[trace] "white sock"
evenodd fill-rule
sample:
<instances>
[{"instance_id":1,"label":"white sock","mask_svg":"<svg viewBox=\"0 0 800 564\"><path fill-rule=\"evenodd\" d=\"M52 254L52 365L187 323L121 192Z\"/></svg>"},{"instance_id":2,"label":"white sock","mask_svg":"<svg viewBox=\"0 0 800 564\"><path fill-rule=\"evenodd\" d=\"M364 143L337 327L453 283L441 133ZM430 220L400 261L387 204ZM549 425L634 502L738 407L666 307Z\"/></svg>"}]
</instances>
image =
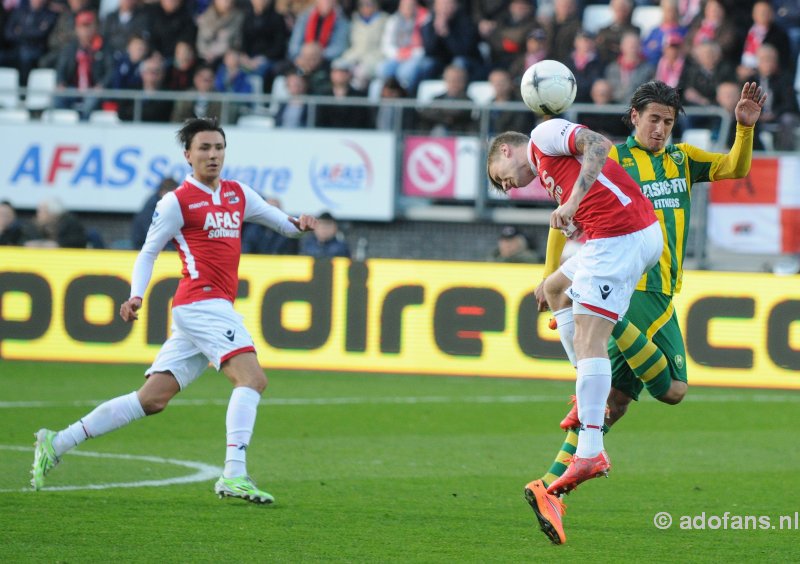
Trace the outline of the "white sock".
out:
<instances>
[{"instance_id":1,"label":"white sock","mask_svg":"<svg viewBox=\"0 0 800 564\"><path fill-rule=\"evenodd\" d=\"M258 392L251 388L245 387L235 387L232 393L226 415L227 443L225 463L223 474L224 478L231 478L246 475L246 450L253 432L260 396Z\"/></svg>"},{"instance_id":2,"label":"white sock","mask_svg":"<svg viewBox=\"0 0 800 564\"><path fill-rule=\"evenodd\" d=\"M101 404L83 418L57 433L53 443L56 456L60 456L89 438L97 437L122 427L133 421L146 416L138 399L137 392L135 392L109 400Z\"/></svg>"},{"instance_id":3,"label":"white sock","mask_svg":"<svg viewBox=\"0 0 800 564\"><path fill-rule=\"evenodd\" d=\"M606 405L611 386L611 367L609 358L589 358L580 360L577 364L577 375L576 392L578 407L578 414L582 425L575 454L579 457L593 457L599 454L603 449L603 435L602 430L604 422Z\"/></svg>"},{"instance_id":4,"label":"white sock","mask_svg":"<svg viewBox=\"0 0 800 564\"><path fill-rule=\"evenodd\" d=\"M556 319L559 336L565 351L571 364L575 367L577 364L573 341L575 330L573 311L571 306L553 313L555 319Z\"/></svg>"}]
</instances>

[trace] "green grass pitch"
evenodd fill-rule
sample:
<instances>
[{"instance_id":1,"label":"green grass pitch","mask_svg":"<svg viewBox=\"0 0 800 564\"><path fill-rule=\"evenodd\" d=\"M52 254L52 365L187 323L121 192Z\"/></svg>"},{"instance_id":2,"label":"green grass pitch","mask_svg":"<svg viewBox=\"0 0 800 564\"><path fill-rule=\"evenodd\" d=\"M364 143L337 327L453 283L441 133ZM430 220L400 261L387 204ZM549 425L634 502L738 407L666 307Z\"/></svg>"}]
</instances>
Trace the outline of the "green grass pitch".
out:
<instances>
[{"instance_id":1,"label":"green grass pitch","mask_svg":"<svg viewBox=\"0 0 800 564\"><path fill-rule=\"evenodd\" d=\"M274 494L278 502L269 508L214 496L213 479L162 486L105 488L107 484L177 479L199 472L169 459L221 467L224 454L224 418L230 386L224 376L209 371L163 413L84 444L49 475L49 491L32 492L28 488L33 432L42 426L59 429L86 413L94 403L138 388L143 367L1 361L0 366L0 556L1 562L320 562L537 562L541 561L650 562L790 561L796 559L800 532L793 521L800 510L800 453L795 445L800 399L797 392L693 388L684 404L668 407L648 398L638 403L605 439L614 466L609 479L591 480L567 498L567 545L553 546L543 535L521 493L526 482L546 471L564 436L558 427L572 383L526 380L291 372L271 372L248 455L248 468L259 485ZM769 517L769 528L733 529L733 517ZM654 514L664 511L672 514L673 527L661 531L653 525ZM698 524L705 513L706 529L681 529L684 515ZM728 511L727 530L721 523Z\"/></svg>"}]
</instances>

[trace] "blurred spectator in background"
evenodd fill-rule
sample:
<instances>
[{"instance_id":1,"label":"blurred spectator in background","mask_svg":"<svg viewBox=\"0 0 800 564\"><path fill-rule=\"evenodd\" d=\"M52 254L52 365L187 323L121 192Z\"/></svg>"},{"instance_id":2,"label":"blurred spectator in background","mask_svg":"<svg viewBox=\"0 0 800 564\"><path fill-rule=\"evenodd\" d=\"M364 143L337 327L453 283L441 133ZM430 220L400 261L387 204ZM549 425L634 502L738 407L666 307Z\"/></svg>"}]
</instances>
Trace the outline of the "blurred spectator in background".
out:
<instances>
[{"instance_id":1,"label":"blurred spectator in background","mask_svg":"<svg viewBox=\"0 0 800 564\"><path fill-rule=\"evenodd\" d=\"M432 13L427 22L422 26L421 31L425 55L420 67L421 79L434 79L442 76L444 68L454 64L466 69L468 76L468 81L483 80L486 76L481 54L478 48L479 38L477 27L464 9L460 8L457 0L433 0Z\"/></svg>"},{"instance_id":2,"label":"blurred spectator in background","mask_svg":"<svg viewBox=\"0 0 800 564\"><path fill-rule=\"evenodd\" d=\"M20 245L24 242L23 226L16 215L16 211L9 201L2 201L0 204L0 246L15 246Z\"/></svg>"},{"instance_id":3,"label":"blurred spectator in background","mask_svg":"<svg viewBox=\"0 0 800 564\"><path fill-rule=\"evenodd\" d=\"M671 37L663 48L661 56L658 61L656 68L655 79L661 81L674 88L678 86L684 69L686 60L683 40L678 37Z\"/></svg>"},{"instance_id":4,"label":"blurred spectator in background","mask_svg":"<svg viewBox=\"0 0 800 564\"><path fill-rule=\"evenodd\" d=\"M148 55L149 47L145 39L138 34L134 34L128 39L128 43L124 54L114 59L111 79L109 82L109 87L115 89L140 89L142 85L142 81L140 67L142 63Z\"/></svg>"},{"instance_id":5,"label":"blurred spectator in background","mask_svg":"<svg viewBox=\"0 0 800 564\"><path fill-rule=\"evenodd\" d=\"M264 79L265 86L271 84L276 68L286 57L289 38L289 30L283 16L276 11L273 0L250 0L245 9L245 16L242 28L242 65L250 72L260 76Z\"/></svg>"},{"instance_id":6,"label":"blurred spectator in background","mask_svg":"<svg viewBox=\"0 0 800 564\"><path fill-rule=\"evenodd\" d=\"M493 262L518 263L526 263L533 264L541 262L541 257L531 248L529 240L526 235L514 226L505 226L501 230L496 249L490 255L489 260Z\"/></svg>"},{"instance_id":7,"label":"blurred spectator in background","mask_svg":"<svg viewBox=\"0 0 800 564\"><path fill-rule=\"evenodd\" d=\"M68 248L87 248L87 235L86 230L79 220L65 209L59 200L52 198L41 201L38 205L35 217L25 238L25 246L31 247Z\"/></svg>"},{"instance_id":8,"label":"blurred spectator in background","mask_svg":"<svg viewBox=\"0 0 800 564\"><path fill-rule=\"evenodd\" d=\"M397 11L388 17L382 38L382 52L384 59L377 74L386 81L391 78L395 78L406 92L415 93L420 79L421 65L424 55L424 49L422 41L421 29L428 16L428 11L425 7L418 4L417 0L400 0Z\"/></svg>"},{"instance_id":9,"label":"blurred spectator in background","mask_svg":"<svg viewBox=\"0 0 800 564\"><path fill-rule=\"evenodd\" d=\"M489 33L503 17L507 15L511 4L511 0L465 0L462 4L478 27L479 32L482 38L485 38Z\"/></svg>"},{"instance_id":10,"label":"blurred spectator in background","mask_svg":"<svg viewBox=\"0 0 800 564\"><path fill-rule=\"evenodd\" d=\"M596 80L603 78L605 70L605 64L601 61L596 48L595 34L581 29L576 36L574 42L574 49L569 58L565 63L575 76L577 88L575 102L586 103L590 101L590 93L592 85Z\"/></svg>"},{"instance_id":11,"label":"blurred spectator in background","mask_svg":"<svg viewBox=\"0 0 800 564\"><path fill-rule=\"evenodd\" d=\"M678 0L679 24L687 28L692 25L696 18L698 18L702 12L704 0Z\"/></svg>"},{"instance_id":12,"label":"blurred spectator in background","mask_svg":"<svg viewBox=\"0 0 800 564\"><path fill-rule=\"evenodd\" d=\"M307 85L309 95L319 95L330 90L330 84L329 63L324 59L322 48L319 43L311 42L303 44L297 57L294 62L298 72L305 76Z\"/></svg>"},{"instance_id":13,"label":"blurred spectator in background","mask_svg":"<svg viewBox=\"0 0 800 564\"><path fill-rule=\"evenodd\" d=\"M221 102L217 101L212 101L205 95L216 92L214 88L215 74L212 66L205 64L201 64L195 70L193 81L194 87L192 91L196 94L190 99L182 99L176 102L172 113L170 121L175 122L182 122L190 118L195 117L216 118L218 121L221 117Z\"/></svg>"},{"instance_id":14,"label":"blurred spectator in background","mask_svg":"<svg viewBox=\"0 0 800 564\"><path fill-rule=\"evenodd\" d=\"M243 68L241 63L242 59L242 52L232 48L225 53L222 63L218 66L215 78L215 89L219 92L226 92L244 94L253 93L253 87L247 72Z\"/></svg>"},{"instance_id":15,"label":"blurred spectator in background","mask_svg":"<svg viewBox=\"0 0 800 564\"><path fill-rule=\"evenodd\" d=\"M107 87L112 77L112 60L103 49L103 41L98 32L97 20L94 12L86 10L79 13L75 19L76 37L63 47L60 53L56 69L58 89L75 88L87 94L91 91ZM99 99L95 96L87 95L83 97L56 97L53 104L58 108L66 108L78 110L84 120L99 104Z\"/></svg>"},{"instance_id":16,"label":"blurred spectator in background","mask_svg":"<svg viewBox=\"0 0 800 564\"><path fill-rule=\"evenodd\" d=\"M328 105L322 103L317 107L316 126L322 128L337 128L344 129L349 128L364 129L374 127L369 106ZM355 89L351 83L353 76L350 63L342 59L338 59L332 63L330 73L330 87L326 94L343 101L348 98L360 98L366 101L366 91Z\"/></svg>"},{"instance_id":17,"label":"blurred spectator in background","mask_svg":"<svg viewBox=\"0 0 800 564\"><path fill-rule=\"evenodd\" d=\"M198 63L195 50L193 44L183 41L181 41L176 44L173 57L167 62L169 64L164 85L164 90L179 91L184 91L192 88L194 72Z\"/></svg>"},{"instance_id":18,"label":"blurred spectator in background","mask_svg":"<svg viewBox=\"0 0 800 564\"><path fill-rule=\"evenodd\" d=\"M635 33L637 37L641 37L641 30L632 24L631 20L633 8L633 0L611 0L609 5L612 13L612 23L602 28L598 31L596 40L598 52L601 59L604 63L609 64L617 60L621 54L623 37L628 34ZM642 83L636 83L637 86Z\"/></svg>"},{"instance_id":19,"label":"blurred spectator in background","mask_svg":"<svg viewBox=\"0 0 800 564\"><path fill-rule=\"evenodd\" d=\"M772 3L775 13L775 22L779 25L787 32L792 48L792 56L797 57L800 52L800 3L796 0L773 0ZM797 69L797 65L793 68Z\"/></svg>"},{"instance_id":20,"label":"blurred spectator in background","mask_svg":"<svg viewBox=\"0 0 800 564\"><path fill-rule=\"evenodd\" d=\"M767 100L763 108L760 122L765 130L771 132L774 138L774 146L775 150L790 151L795 149L795 142L797 130L800 125L800 112L791 74L782 69L780 65L780 54L775 46L764 42L757 51L757 73L754 79L767 95Z\"/></svg>"},{"instance_id":21,"label":"blurred spectator in background","mask_svg":"<svg viewBox=\"0 0 800 564\"><path fill-rule=\"evenodd\" d=\"M540 61L548 58L548 48L547 33L544 29L536 28L527 34L525 45L525 51L521 57L515 59L509 68L515 83L519 83L523 74L527 68Z\"/></svg>"},{"instance_id":22,"label":"blurred spectator in background","mask_svg":"<svg viewBox=\"0 0 800 564\"><path fill-rule=\"evenodd\" d=\"M349 258L351 254L349 246L345 239L343 234L339 231L338 225L334 217L328 212L323 212L318 217L318 222L314 232L300 239L300 245L299 254L318 258L343 257Z\"/></svg>"},{"instance_id":23,"label":"blurred spectator in background","mask_svg":"<svg viewBox=\"0 0 800 564\"><path fill-rule=\"evenodd\" d=\"M231 49L240 50L242 38L241 33L244 21L244 13L236 7L233 0L213 0L212 4L197 18L197 52L199 57L215 67L221 62L225 53Z\"/></svg>"},{"instance_id":24,"label":"blurred spectator in background","mask_svg":"<svg viewBox=\"0 0 800 564\"><path fill-rule=\"evenodd\" d=\"M765 44L774 46L779 57L778 63L780 68L786 72L793 68L795 62L792 57L792 52L788 35L774 20L775 14L770 2L761 0L755 3L752 10L752 17L753 23L747 32L740 61L736 71L738 80L742 82L754 80L758 73L759 59L758 52L760 47Z\"/></svg>"},{"instance_id":25,"label":"blurred spectator in background","mask_svg":"<svg viewBox=\"0 0 800 564\"><path fill-rule=\"evenodd\" d=\"M294 255L298 254L298 239L286 237L277 232L262 225L249 221L244 223L242 230L242 253L273 255ZM273 198L265 198L267 203L279 209L282 209L279 199Z\"/></svg>"},{"instance_id":26,"label":"blurred spectator in background","mask_svg":"<svg viewBox=\"0 0 800 564\"><path fill-rule=\"evenodd\" d=\"M382 103L377 106L375 113L375 128L379 130L394 130L399 113L400 126L403 129L410 129L410 110ZM381 92L381 101L386 100L407 98L407 93L396 78L392 77L385 80L382 85Z\"/></svg>"},{"instance_id":27,"label":"blurred spectator in background","mask_svg":"<svg viewBox=\"0 0 800 564\"><path fill-rule=\"evenodd\" d=\"M131 245L134 250L140 250L145 242L146 236L154 214L157 204L164 195L174 190L179 186L178 182L171 178L163 178L155 191L146 201L142 208L133 218L131 225Z\"/></svg>"},{"instance_id":28,"label":"blurred spectator in background","mask_svg":"<svg viewBox=\"0 0 800 564\"><path fill-rule=\"evenodd\" d=\"M741 97L741 87L738 83L727 81L719 84L717 88L716 99L716 103L730 114L732 120L727 132L720 131L719 137L724 140L728 149L732 147L735 139L736 129L735 109ZM761 118L756 123L754 127L753 146L753 151L761 151L766 150L760 136L763 131L762 121L765 115L762 108Z\"/></svg>"},{"instance_id":29,"label":"blurred spectator in background","mask_svg":"<svg viewBox=\"0 0 800 564\"><path fill-rule=\"evenodd\" d=\"M662 13L662 23L657 27L652 30L642 42L642 50L649 63L656 66L660 59L663 51L667 46L676 42L681 43L687 32L687 28L679 24L678 0L661 0L660 5Z\"/></svg>"},{"instance_id":30,"label":"blurred spectator in background","mask_svg":"<svg viewBox=\"0 0 800 564\"><path fill-rule=\"evenodd\" d=\"M420 129L429 131L431 135L448 135L475 131L477 125L470 109L447 109L440 107L422 107L417 111L420 118ZM466 92L468 79L467 72L464 68L455 64L451 64L444 71L443 79L445 84L445 92L433 98L433 101L471 101Z\"/></svg>"},{"instance_id":31,"label":"blurred spectator in background","mask_svg":"<svg viewBox=\"0 0 800 564\"><path fill-rule=\"evenodd\" d=\"M732 65L737 64L742 50L741 41L737 34L735 22L728 17L724 5L718 0L707 0L703 10L703 17L698 17L690 27L686 39L691 53L694 47L704 43L714 42L720 47L720 58L725 60Z\"/></svg>"},{"instance_id":32,"label":"blurred spectator in background","mask_svg":"<svg viewBox=\"0 0 800 564\"><path fill-rule=\"evenodd\" d=\"M328 64L343 54L348 45L350 26L350 22L336 0L315 0L314 5L301 14L296 23L291 35L288 49L289 57L293 60L298 56L303 45L310 43L318 43L322 50L322 56Z\"/></svg>"},{"instance_id":33,"label":"blurred spectator in background","mask_svg":"<svg viewBox=\"0 0 800 564\"><path fill-rule=\"evenodd\" d=\"M140 68L142 80L141 91L146 94L159 92L164 78L164 61L158 53L143 61ZM141 122L169 122L173 108L173 101L144 96L141 101ZM132 99L119 104L118 112L120 119L128 121L134 119L134 105Z\"/></svg>"},{"instance_id":34,"label":"blurred spectator in background","mask_svg":"<svg viewBox=\"0 0 800 564\"><path fill-rule=\"evenodd\" d=\"M181 0L159 0L156 2L147 4L148 26L150 34L149 40L152 49L160 53L163 57L168 58L173 55L177 43L183 41L195 45L197 36L197 27L191 13Z\"/></svg>"},{"instance_id":35,"label":"blurred spectator in background","mask_svg":"<svg viewBox=\"0 0 800 564\"><path fill-rule=\"evenodd\" d=\"M639 33L635 31L628 31L622 35L619 55L615 60L608 64L605 71L605 77L614 87L613 100L618 103L627 103L635 90L640 85L652 79L655 73L655 67L647 62L642 52Z\"/></svg>"},{"instance_id":36,"label":"blurred spectator in background","mask_svg":"<svg viewBox=\"0 0 800 564\"><path fill-rule=\"evenodd\" d=\"M716 86L723 81L735 81L735 72L732 66L722 58L722 51L719 45L713 41L707 41L696 45L692 48L691 57L687 62L680 80L679 89L683 91L684 99L687 105L698 105L703 106L713 104L716 97Z\"/></svg>"},{"instance_id":37,"label":"blurred spectator in background","mask_svg":"<svg viewBox=\"0 0 800 564\"><path fill-rule=\"evenodd\" d=\"M492 64L495 68L501 67L507 69L524 54L527 36L534 29L541 29L535 17L535 7L531 0L511 0L507 12L498 14L496 21L482 20L479 24L479 30L482 39L486 41L490 48L490 57Z\"/></svg>"},{"instance_id":38,"label":"blurred spectator in background","mask_svg":"<svg viewBox=\"0 0 800 564\"><path fill-rule=\"evenodd\" d=\"M581 27L581 21L579 7L576 0L555 0L553 18L544 24L548 40L548 57L560 61L567 60L574 46L574 39Z\"/></svg>"},{"instance_id":39,"label":"blurred spectator in background","mask_svg":"<svg viewBox=\"0 0 800 564\"><path fill-rule=\"evenodd\" d=\"M349 46L338 60L343 61L351 66L354 86L360 90L367 90L370 82L376 75L377 70L383 59L381 44L386 24L388 18L387 14L379 10L377 0L358 0L357 11L353 15L351 20Z\"/></svg>"},{"instance_id":40,"label":"blurred spectator in background","mask_svg":"<svg viewBox=\"0 0 800 564\"><path fill-rule=\"evenodd\" d=\"M47 51L47 40L57 21L58 15L49 8L46 0L30 0L26 3L20 3L11 12L5 27L5 38L11 48L7 50L0 50L0 65L16 67L20 74L20 85L25 87L30 70L36 67L39 60Z\"/></svg>"},{"instance_id":41,"label":"blurred spectator in background","mask_svg":"<svg viewBox=\"0 0 800 564\"><path fill-rule=\"evenodd\" d=\"M61 52L65 45L69 44L71 40L75 39L75 19L78 13L89 8L89 0L67 0L66 6L62 3L50 3L49 7L59 13L54 27L47 37L47 51L39 61L39 67L55 68L57 64Z\"/></svg>"},{"instance_id":42,"label":"blurred spectator in background","mask_svg":"<svg viewBox=\"0 0 800 564\"><path fill-rule=\"evenodd\" d=\"M108 52L116 59L124 56L130 39L134 35L144 38L149 34L147 14L140 5L140 0L118 0L117 9L106 15L101 24L101 33Z\"/></svg>"},{"instance_id":43,"label":"blurred spectator in background","mask_svg":"<svg viewBox=\"0 0 800 564\"><path fill-rule=\"evenodd\" d=\"M592 130L602 134L616 142L625 140L631 132L625 125L617 112L611 113L594 113L589 112L578 114L576 121ZM598 79L592 85L590 92L590 100L593 105L599 107L603 107L615 103L613 99L614 87L607 79Z\"/></svg>"},{"instance_id":44,"label":"blurred spectator in background","mask_svg":"<svg viewBox=\"0 0 800 564\"><path fill-rule=\"evenodd\" d=\"M276 126L284 128L303 128L308 127L308 113L307 104L298 98L307 94L308 88L306 76L295 68L291 68L285 74L287 90L289 94L289 99L280 103L275 116Z\"/></svg>"},{"instance_id":45,"label":"blurred spectator in background","mask_svg":"<svg viewBox=\"0 0 800 564\"><path fill-rule=\"evenodd\" d=\"M490 136L505 131L517 131L523 133L531 132L535 124L534 114L529 111L491 110L489 120ZM521 100L519 90L513 82L510 74L506 69L499 68L490 72L488 79L494 90L493 102L513 102Z\"/></svg>"}]
</instances>

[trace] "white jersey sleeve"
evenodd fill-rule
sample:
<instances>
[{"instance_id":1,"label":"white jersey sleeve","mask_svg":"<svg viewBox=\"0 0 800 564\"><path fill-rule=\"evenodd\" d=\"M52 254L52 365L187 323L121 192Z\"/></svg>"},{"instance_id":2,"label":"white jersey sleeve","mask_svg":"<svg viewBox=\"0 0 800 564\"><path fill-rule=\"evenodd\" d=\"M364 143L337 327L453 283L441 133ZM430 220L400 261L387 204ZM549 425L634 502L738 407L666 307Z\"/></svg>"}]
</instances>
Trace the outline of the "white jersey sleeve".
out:
<instances>
[{"instance_id":1,"label":"white jersey sleeve","mask_svg":"<svg viewBox=\"0 0 800 564\"><path fill-rule=\"evenodd\" d=\"M553 156L567 156L576 154L570 148L572 144L570 142L575 130L586 126L583 126L564 119L551 119L543 122L534 128L531 134L531 139L533 143L544 155Z\"/></svg>"},{"instance_id":2,"label":"white jersey sleeve","mask_svg":"<svg viewBox=\"0 0 800 564\"><path fill-rule=\"evenodd\" d=\"M177 236L183 226L183 218L178 199L171 191L165 195L158 203L143 246L135 262L132 275L131 296L142 298L150 281L155 260L160 252L168 242Z\"/></svg>"},{"instance_id":3,"label":"white jersey sleeve","mask_svg":"<svg viewBox=\"0 0 800 564\"><path fill-rule=\"evenodd\" d=\"M250 187L242 183L239 183L245 196L245 200L244 221L249 221L261 224L287 237L298 238L303 234L289 219L288 215L278 208L269 204L254 190Z\"/></svg>"}]
</instances>

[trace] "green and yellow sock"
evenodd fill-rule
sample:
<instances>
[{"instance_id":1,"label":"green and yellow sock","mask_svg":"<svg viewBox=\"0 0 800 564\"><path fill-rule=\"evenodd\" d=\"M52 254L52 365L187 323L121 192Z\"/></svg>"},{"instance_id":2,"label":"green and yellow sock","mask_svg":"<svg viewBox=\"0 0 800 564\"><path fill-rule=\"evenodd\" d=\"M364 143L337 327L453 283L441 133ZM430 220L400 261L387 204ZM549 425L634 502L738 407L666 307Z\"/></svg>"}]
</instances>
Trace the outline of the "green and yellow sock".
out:
<instances>
[{"instance_id":1,"label":"green and yellow sock","mask_svg":"<svg viewBox=\"0 0 800 564\"><path fill-rule=\"evenodd\" d=\"M545 487L548 486L565 472L568 466L567 460L574 455L577 447L578 437L578 428L573 429L569 429L563 444L549 470L542 477Z\"/></svg>"}]
</instances>

